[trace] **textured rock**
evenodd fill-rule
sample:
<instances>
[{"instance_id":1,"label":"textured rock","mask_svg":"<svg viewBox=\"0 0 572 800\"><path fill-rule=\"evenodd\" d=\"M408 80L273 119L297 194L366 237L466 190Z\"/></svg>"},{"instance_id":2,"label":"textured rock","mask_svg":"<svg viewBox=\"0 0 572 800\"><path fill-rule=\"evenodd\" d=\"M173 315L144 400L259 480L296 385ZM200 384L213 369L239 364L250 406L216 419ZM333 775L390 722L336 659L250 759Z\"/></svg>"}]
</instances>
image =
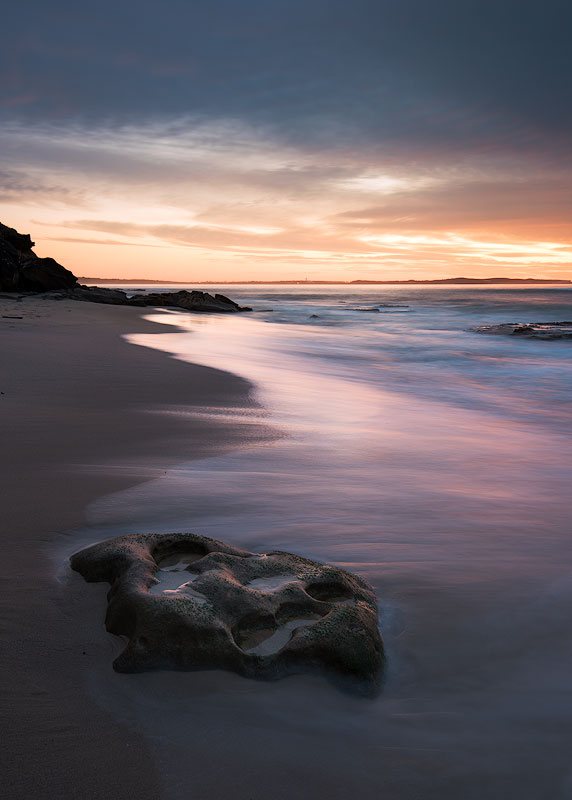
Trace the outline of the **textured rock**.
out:
<instances>
[{"instance_id":1,"label":"textured rock","mask_svg":"<svg viewBox=\"0 0 572 800\"><path fill-rule=\"evenodd\" d=\"M44 291L64 289L76 285L77 280L73 273L65 268L53 259L54 258L34 258L22 265L20 272L19 287L27 291L44 292Z\"/></svg>"},{"instance_id":2,"label":"textured rock","mask_svg":"<svg viewBox=\"0 0 572 800\"><path fill-rule=\"evenodd\" d=\"M251 310L246 308L241 308L238 304L221 294L212 295L206 292L181 290L177 292L153 293L139 295L130 299L129 304L137 306L173 307L196 312L220 312L224 313Z\"/></svg>"},{"instance_id":3,"label":"textured rock","mask_svg":"<svg viewBox=\"0 0 572 800\"><path fill-rule=\"evenodd\" d=\"M30 234L21 234L14 229L0 223L0 238L11 246L17 251L23 253L31 252L35 244L32 240Z\"/></svg>"},{"instance_id":4,"label":"textured rock","mask_svg":"<svg viewBox=\"0 0 572 800\"><path fill-rule=\"evenodd\" d=\"M209 538L191 534L135 534L108 540L73 555L70 565L88 581L105 581L111 584L105 626L110 633L127 637L129 643L113 664L119 672L137 672L155 668L194 669L223 668L251 678L276 679L298 672L322 671L346 685L368 695L378 688L384 650L377 625L377 608L374 590L360 578L340 569L283 552L254 554Z\"/></svg>"},{"instance_id":5,"label":"textured rock","mask_svg":"<svg viewBox=\"0 0 572 800\"><path fill-rule=\"evenodd\" d=\"M250 311L250 308L240 306L225 296L220 294L212 295L206 292L181 290L177 292L151 293L143 293L130 297L123 290L81 285L69 291L68 296L72 299L90 302L126 305L138 307L161 307L176 308L197 313L233 313L241 311Z\"/></svg>"},{"instance_id":6,"label":"textured rock","mask_svg":"<svg viewBox=\"0 0 572 800\"><path fill-rule=\"evenodd\" d=\"M563 321L559 322L512 323L506 323L495 325L480 326L473 329L476 332L484 334L500 335L547 340L558 340L567 339L572 340L572 321Z\"/></svg>"},{"instance_id":7,"label":"textured rock","mask_svg":"<svg viewBox=\"0 0 572 800\"><path fill-rule=\"evenodd\" d=\"M125 305L129 305L129 299L124 291L117 289L101 287L89 287L81 285L69 291L68 295L71 299L102 304Z\"/></svg>"}]
</instances>

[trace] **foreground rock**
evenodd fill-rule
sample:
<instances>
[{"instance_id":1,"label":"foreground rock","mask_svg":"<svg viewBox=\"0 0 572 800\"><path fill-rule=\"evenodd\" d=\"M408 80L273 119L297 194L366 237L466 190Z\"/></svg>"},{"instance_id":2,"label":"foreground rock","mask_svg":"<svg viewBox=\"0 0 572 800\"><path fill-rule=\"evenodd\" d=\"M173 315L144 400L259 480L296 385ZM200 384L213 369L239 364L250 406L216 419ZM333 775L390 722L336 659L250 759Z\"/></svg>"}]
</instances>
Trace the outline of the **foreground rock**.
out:
<instances>
[{"instance_id":1,"label":"foreground rock","mask_svg":"<svg viewBox=\"0 0 572 800\"><path fill-rule=\"evenodd\" d=\"M479 333L486 334L512 336L535 339L552 340L572 339L572 321L556 322L520 323L506 323L495 325L482 326L472 329Z\"/></svg>"},{"instance_id":2,"label":"foreground rock","mask_svg":"<svg viewBox=\"0 0 572 800\"><path fill-rule=\"evenodd\" d=\"M102 542L72 556L71 566L89 582L110 582L106 623L107 631L128 638L128 644L112 665L118 672L135 672L162 667L189 670L217 668L231 670L249 678L276 679L298 672L321 671L364 693L372 693L378 685L383 658L383 647L377 624L377 609L374 591L361 579L340 569L283 552L254 554L209 538L191 534L145 534L124 536Z\"/></svg>"},{"instance_id":3,"label":"foreground rock","mask_svg":"<svg viewBox=\"0 0 572 800\"><path fill-rule=\"evenodd\" d=\"M0 223L0 290L12 292L40 292L74 288L77 284L77 278L68 270L51 258L38 258L33 250L34 243L29 235L23 234Z\"/></svg>"}]
</instances>

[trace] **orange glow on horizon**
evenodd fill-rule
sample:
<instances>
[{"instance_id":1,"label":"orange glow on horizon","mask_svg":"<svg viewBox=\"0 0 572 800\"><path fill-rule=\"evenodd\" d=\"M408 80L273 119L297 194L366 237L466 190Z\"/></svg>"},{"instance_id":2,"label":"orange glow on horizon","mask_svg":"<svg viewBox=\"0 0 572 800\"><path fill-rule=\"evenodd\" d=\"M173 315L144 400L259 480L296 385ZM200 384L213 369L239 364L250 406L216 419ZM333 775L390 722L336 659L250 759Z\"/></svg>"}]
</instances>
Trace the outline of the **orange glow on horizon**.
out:
<instances>
[{"instance_id":1,"label":"orange glow on horizon","mask_svg":"<svg viewBox=\"0 0 572 800\"><path fill-rule=\"evenodd\" d=\"M572 239L566 203L567 177L531 171L525 181L520 172L481 160L457 165L390 161L383 168L377 155L317 153L280 145L252 131L235 132L229 127L148 128L93 131L7 128L0 131L0 141L17 188L0 197L0 221L32 235L39 255L51 255L80 276L180 281L301 280L383 280L430 279L460 276L572 279Z\"/></svg>"}]
</instances>

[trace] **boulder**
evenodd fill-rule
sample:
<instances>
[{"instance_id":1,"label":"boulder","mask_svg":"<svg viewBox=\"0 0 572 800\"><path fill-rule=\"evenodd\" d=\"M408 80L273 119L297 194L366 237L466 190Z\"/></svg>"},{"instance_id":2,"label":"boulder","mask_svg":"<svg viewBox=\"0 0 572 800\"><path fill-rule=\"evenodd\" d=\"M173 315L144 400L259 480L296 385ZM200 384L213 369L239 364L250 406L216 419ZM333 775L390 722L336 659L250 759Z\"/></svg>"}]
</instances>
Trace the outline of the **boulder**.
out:
<instances>
[{"instance_id":1,"label":"boulder","mask_svg":"<svg viewBox=\"0 0 572 800\"><path fill-rule=\"evenodd\" d=\"M129 305L129 299L124 291L117 289L103 287L79 285L67 293L70 298L76 300L103 304L124 305Z\"/></svg>"},{"instance_id":2,"label":"boulder","mask_svg":"<svg viewBox=\"0 0 572 800\"><path fill-rule=\"evenodd\" d=\"M128 638L127 646L112 664L117 672L136 672L160 668L193 670L217 668L231 670L246 677L270 680L301 672L323 672L342 685L368 695L378 690L384 649L377 624L377 606L374 591L364 580L342 569L283 552L253 553L194 533L178 534L133 534L111 539L82 550L71 558L71 566L88 581L111 583L105 624L108 632Z\"/></svg>"},{"instance_id":3,"label":"boulder","mask_svg":"<svg viewBox=\"0 0 572 800\"><path fill-rule=\"evenodd\" d=\"M142 294L130 299L129 304L136 306L146 306L178 308L195 312L211 312L225 313L252 310L241 306L222 294L212 295L206 292L194 290L190 291L182 290L175 292L169 292Z\"/></svg>"},{"instance_id":4,"label":"boulder","mask_svg":"<svg viewBox=\"0 0 572 800\"><path fill-rule=\"evenodd\" d=\"M77 279L72 272L66 269L52 258L48 257L46 258L34 258L21 265L18 285L21 290L28 291L41 292L64 289L77 285Z\"/></svg>"},{"instance_id":5,"label":"boulder","mask_svg":"<svg viewBox=\"0 0 572 800\"><path fill-rule=\"evenodd\" d=\"M81 285L69 291L68 296L72 299L90 302L127 305L137 307L162 307L182 309L186 311L202 313L233 313L241 311L250 311L250 308L240 306L225 296L220 294L212 295L206 292L181 290L176 292L150 293L142 293L129 297L123 290Z\"/></svg>"}]
</instances>

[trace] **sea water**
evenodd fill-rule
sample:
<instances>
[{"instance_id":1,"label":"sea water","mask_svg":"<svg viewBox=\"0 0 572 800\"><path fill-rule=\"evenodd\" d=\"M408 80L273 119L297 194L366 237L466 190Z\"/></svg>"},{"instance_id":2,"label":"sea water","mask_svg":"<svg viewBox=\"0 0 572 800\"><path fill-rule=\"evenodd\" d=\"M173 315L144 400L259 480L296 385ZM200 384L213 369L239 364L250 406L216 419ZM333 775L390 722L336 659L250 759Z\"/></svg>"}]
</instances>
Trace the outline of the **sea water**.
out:
<instances>
[{"instance_id":1,"label":"sea water","mask_svg":"<svg viewBox=\"0 0 572 800\"><path fill-rule=\"evenodd\" d=\"M153 745L165 797L255 800L328 797L438 800L557 800L572 797L572 447L572 342L480 335L471 329L483 324L572 320L572 289L563 287L246 286L221 288L234 299L253 308L252 314L203 316L167 311L150 312L150 319L164 324L164 333L128 336L133 344L161 349L177 358L234 372L252 380L255 406L240 419L274 426L276 438L225 455L177 465L162 478L97 501L90 510L90 540L136 531L194 531L260 552L278 548L339 565L365 577L376 589L388 662L383 690L375 700L346 696L318 677L295 677L267 685L223 673L160 673L94 676L93 691L110 710L145 732ZM214 414L211 409L177 408L167 413Z\"/></svg>"}]
</instances>

